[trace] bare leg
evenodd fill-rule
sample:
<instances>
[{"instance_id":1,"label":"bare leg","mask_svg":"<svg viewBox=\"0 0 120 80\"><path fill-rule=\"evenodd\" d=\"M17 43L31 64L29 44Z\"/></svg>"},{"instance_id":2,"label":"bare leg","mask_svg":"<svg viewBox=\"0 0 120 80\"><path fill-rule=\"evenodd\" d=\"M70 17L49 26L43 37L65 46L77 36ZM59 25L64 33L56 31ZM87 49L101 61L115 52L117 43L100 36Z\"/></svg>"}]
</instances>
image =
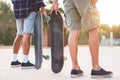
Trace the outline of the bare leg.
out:
<instances>
[{"instance_id":1,"label":"bare leg","mask_svg":"<svg viewBox=\"0 0 120 80\"><path fill-rule=\"evenodd\" d=\"M92 60L92 68L94 69L98 69L99 67L99 42L98 29L96 27L95 29L89 30L89 46Z\"/></svg>"},{"instance_id":2,"label":"bare leg","mask_svg":"<svg viewBox=\"0 0 120 80\"><path fill-rule=\"evenodd\" d=\"M23 53L24 55L28 55L30 47L30 43L31 39L30 41L31 35L32 34L24 34L23 37L23 44L22 42Z\"/></svg>"},{"instance_id":3,"label":"bare leg","mask_svg":"<svg viewBox=\"0 0 120 80\"><path fill-rule=\"evenodd\" d=\"M32 34L25 33L23 36L23 41L22 45L23 51L23 56L22 67L23 69L28 67L29 68L34 68L34 65L33 64L29 62L28 58L30 47L31 43L30 45L31 41L31 38Z\"/></svg>"},{"instance_id":4,"label":"bare leg","mask_svg":"<svg viewBox=\"0 0 120 80\"><path fill-rule=\"evenodd\" d=\"M75 69L79 69L79 67L77 59L78 46L78 42L79 30L74 30L76 31L70 31L69 37L68 40L68 44L71 57L72 63L72 68Z\"/></svg>"},{"instance_id":5,"label":"bare leg","mask_svg":"<svg viewBox=\"0 0 120 80\"><path fill-rule=\"evenodd\" d=\"M23 37L24 36L18 35L17 35L14 41L13 46L13 53L14 53L18 54L19 48L20 50L21 41Z\"/></svg>"}]
</instances>

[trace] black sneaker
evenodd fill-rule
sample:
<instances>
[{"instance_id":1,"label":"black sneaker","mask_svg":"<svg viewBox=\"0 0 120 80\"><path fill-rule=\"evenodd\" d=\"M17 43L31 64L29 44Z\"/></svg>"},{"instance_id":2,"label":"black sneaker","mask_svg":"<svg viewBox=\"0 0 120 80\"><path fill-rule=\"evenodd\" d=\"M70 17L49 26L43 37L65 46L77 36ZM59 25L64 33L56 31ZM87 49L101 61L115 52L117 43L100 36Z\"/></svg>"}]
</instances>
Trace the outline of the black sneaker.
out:
<instances>
[{"instance_id":1,"label":"black sneaker","mask_svg":"<svg viewBox=\"0 0 120 80\"><path fill-rule=\"evenodd\" d=\"M71 77L74 78L78 77L83 76L83 71L81 70L72 69L71 73Z\"/></svg>"},{"instance_id":2,"label":"black sneaker","mask_svg":"<svg viewBox=\"0 0 120 80\"><path fill-rule=\"evenodd\" d=\"M30 69L35 68L33 64L28 61L27 63L22 63L21 65L23 70L24 69Z\"/></svg>"},{"instance_id":3,"label":"black sneaker","mask_svg":"<svg viewBox=\"0 0 120 80\"><path fill-rule=\"evenodd\" d=\"M11 68L14 68L22 66L21 65L21 64L18 60L14 62L13 60L11 63Z\"/></svg>"},{"instance_id":4,"label":"black sneaker","mask_svg":"<svg viewBox=\"0 0 120 80\"><path fill-rule=\"evenodd\" d=\"M105 71L105 70L101 68L100 70L96 71L97 70L92 70L91 73L91 77L94 78L108 78L112 77L113 73L110 71Z\"/></svg>"}]
</instances>

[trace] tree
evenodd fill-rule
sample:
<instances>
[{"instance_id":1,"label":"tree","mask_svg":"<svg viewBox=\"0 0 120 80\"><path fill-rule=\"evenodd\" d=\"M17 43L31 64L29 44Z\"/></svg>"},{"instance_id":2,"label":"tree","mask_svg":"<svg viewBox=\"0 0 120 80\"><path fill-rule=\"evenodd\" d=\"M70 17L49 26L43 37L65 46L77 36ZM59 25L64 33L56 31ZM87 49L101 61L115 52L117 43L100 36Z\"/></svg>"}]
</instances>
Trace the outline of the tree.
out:
<instances>
[{"instance_id":1,"label":"tree","mask_svg":"<svg viewBox=\"0 0 120 80\"><path fill-rule=\"evenodd\" d=\"M53 1L52 0L48 0L48 2L46 2L46 3L48 7L49 5L49 9L47 6L46 10L47 15L50 16L51 12L51 9L50 9L52 5ZM44 30L48 29L49 25L49 23L48 22L44 22L43 26L43 30ZM60 7L59 6L59 11L60 13L64 13L63 9Z\"/></svg>"},{"instance_id":2,"label":"tree","mask_svg":"<svg viewBox=\"0 0 120 80\"><path fill-rule=\"evenodd\" d=\"M5 2L1 2L0 0L0 44L7 45L11 45L14 39L16 31L15 26L15 21L13 15L13 10L12 12L10 4L6 4Z\"/></svg>"},{"instance_id":3,"label":"tree","mask_svg":"<svg viewBox=\"0 0 120 80\"><path fill-rule=\"evenodd\" d=\"M101 24L99 28L100 40L103 35L107 38L111 37L110 36L110 28L108 24Z\"/></svg>"},{"instance_id":4,"label":"tree","mask_svg":"<svg viewBox=\"0 0 120 80\"><path fill-rule=\"evenodd\" d=\"M116 39L120 38L120 24L119 26L115 25L113 25L111 29L111 30L113 33L113 37Z\"/></svg>"}]
</instances>

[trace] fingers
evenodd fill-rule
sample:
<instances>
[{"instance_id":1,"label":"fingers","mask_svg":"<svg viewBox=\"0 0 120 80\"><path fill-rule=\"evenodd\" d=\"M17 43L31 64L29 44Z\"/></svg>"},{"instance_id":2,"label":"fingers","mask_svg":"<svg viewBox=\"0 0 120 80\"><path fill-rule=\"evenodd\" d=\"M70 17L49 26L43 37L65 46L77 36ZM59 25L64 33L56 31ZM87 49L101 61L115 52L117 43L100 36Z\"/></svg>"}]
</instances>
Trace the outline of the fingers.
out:
<instances>
[{"instance_id":1,"label":"fingers","mask_svg":"<svg viewBox=\"0 0 120 80\"><path fill-rule=\"evenodd\" d=\"M51 14L54 10L57 16L58 8L58 4L53 4L51 10Z\"/></svg>"},{"instance_id":2,"label":"fingers","mask_svg":"<svg viewBox=\"0 0 120 80\"><path fill-rule=\"evenodd\" d=\"M96 6L97 0L91 0L92 5L95 6Z\"/></svg>"}]
</instances>

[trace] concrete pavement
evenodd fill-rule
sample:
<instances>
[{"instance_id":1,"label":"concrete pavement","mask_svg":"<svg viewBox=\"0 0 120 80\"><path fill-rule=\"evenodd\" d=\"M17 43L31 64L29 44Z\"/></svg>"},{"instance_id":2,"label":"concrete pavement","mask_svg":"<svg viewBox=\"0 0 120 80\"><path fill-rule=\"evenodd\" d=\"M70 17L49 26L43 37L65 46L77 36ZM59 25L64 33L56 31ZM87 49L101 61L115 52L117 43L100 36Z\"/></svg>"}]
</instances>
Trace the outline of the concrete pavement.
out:
<instances>
[{"instance_id":1,"label":"concrete pavement","mask_svg":"<svg viewBox=\"0 0 120 80\"><path fill-rule=\"evenodd\" d=\"M49 61L43 59L43 63L41 69L38 70L34 69L29 69L25 70L20 68L11 68L10 64L11 62L12 54L12 48L0 48L0 80L120 80L120 47L112 47L114 48L106 47L100 47L100 63L101 67L106 68L104 69L113 71L113 75L114 74L112 78L98 79L92 79L90 75L91 69L91 59L90 55L89 48L88 46L79 46L78 57L79 63L81 67L81 68L84 72L84 76L77 78L70 78L71 65L71 61L69 53L68 47L65 47L64 50L64 54L68 59L65 61L64 66L61 72L57 74L53 73L51 70L51 60L47 60ZM30 54L29 57L30 61L34 63L34 49L32 46L30 50ZM46 54L50 54L50 48L43 48L43 53ZM22 60L22 50L20 50L19 59L21 62Z\"/></svg>"}]
</instances>

